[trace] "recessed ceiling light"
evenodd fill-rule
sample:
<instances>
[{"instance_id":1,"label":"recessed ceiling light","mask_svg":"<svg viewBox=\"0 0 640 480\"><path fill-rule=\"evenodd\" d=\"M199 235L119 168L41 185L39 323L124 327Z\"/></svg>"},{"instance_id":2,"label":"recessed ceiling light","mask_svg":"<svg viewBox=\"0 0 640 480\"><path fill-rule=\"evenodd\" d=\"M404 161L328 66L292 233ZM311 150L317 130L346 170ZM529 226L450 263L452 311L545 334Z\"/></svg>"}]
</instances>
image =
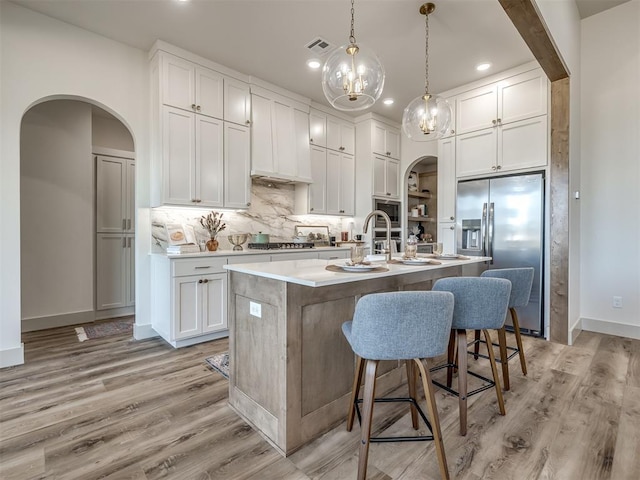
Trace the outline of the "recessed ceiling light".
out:
<instances>
[{"instance_id":1,"label":"recessed ceiling light","mask_svg":"<svg viewBox=\"0 0 640 480\"><path fill-rule=\"evenodd\" d=\"M394 102L395 101L391 98L387 98L383 100L383 103L386 105L392 105Z\"/></svg>"},{"instance_id":2,"label":"recessed ceiling light","mask_svg":"<svg viewBox=\"0 0 640 480\"><path fill-rule=\"evenodd\" d=\"M321 62L317 59L309 59L307 62L308 67L312 69L317 69L321 66Z\"/></svg>"},{"instance_id":3,"label":"recessed ceiling light","mask_svg":"<svg viewBox=\"0 0 640 480\"><path fill-rule=\"evenodd\" d=\"M481 63L476 66L476 70L479 71L484 71L490 68L491 67L491 63Z\"/></svg>"}]
</instances>

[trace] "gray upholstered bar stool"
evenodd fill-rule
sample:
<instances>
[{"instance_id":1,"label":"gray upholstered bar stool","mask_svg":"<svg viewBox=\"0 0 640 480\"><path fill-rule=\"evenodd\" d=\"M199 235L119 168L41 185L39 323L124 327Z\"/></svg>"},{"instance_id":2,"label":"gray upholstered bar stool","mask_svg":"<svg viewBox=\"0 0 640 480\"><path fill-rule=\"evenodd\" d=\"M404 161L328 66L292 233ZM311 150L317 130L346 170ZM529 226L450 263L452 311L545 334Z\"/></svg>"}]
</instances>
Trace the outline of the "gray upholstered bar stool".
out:
<instances>
[{"instance_id":1,"label":"gray upholstered bar stool","mask_svg":"<svg viewBox=\"0 0 640 480\"><path fill-rule=\"evenodd\" d=\"M499 330L504 324L511 287L511 283L505 279L473 277L451 277L437 280L433 287L432 291L447 291L453 293L455 300L451 337L449 344L447 364L436 367L431 370L447 368L447 386L435 381L434 384L459 397L460 434L466 436L467 428L467 397L479 393L494 386L496 392L500 414L505 415L504 403L489 329ZM482 330L485 336L493 380L467 370L467 330ZM468 393L467 386L467 373L484 381L486 384ZM451 389L452 372L457 366L458 372L458 391ZM454 361L454 352L457 348L457 365Z\"/></svg>"},{"instance_id":2,"label":"gray upholstered bar stool","mask_svg":"<svg viewBox=\"0 0 640 480\"><path fill-rule=\"evenodd\" d=\"M504 390L510 390L510 385L508 361L516 355L519 355L520 362L523 375L527 375L526 361L522 341L518 317L516 307L524 307L528 305L532 288L534 273L534 267L521 267L519 268L511 268L487 270L482 273L480 277L501 278L506 279L510 281L512 285L508 308L511 316L516 343L516 347L507 346L506 339L506 329L504 326L498 331L500 354L500 361L503 373ZM475 354L478 355L480 339L478 330L476 334L474 349ZM509 356L507 353L508 349L512 352Z\"/></svg>"},{"instance_id":3,"label":"gray upholstered bar stool","mask_svg":"<svg viewBox=\"0 0 640 480\"><path fill-rule=\"evenodd\" d=\"M391 441L434 440L441 475L443 479L449 479L448 471L433 389L426 360L443 354L446 350L454 307L454 297L450 292L395 292L364 295L357 303L352 321L343 323L342 329L356 356L357 361L346 429L350 432L353 425L363 373L366 367L358 469L358 480L364 480L366 475L369 445L372 441ZM371 427L374 401L406 401L410 403L413 429L418 429L418 413L432 432L432 436L371 438ZM375 399L376 372L380 360L406 360L409 394L409 398ZM416 402L416 365L421 375L430 423Z\"/></svg>"}]
</instances>

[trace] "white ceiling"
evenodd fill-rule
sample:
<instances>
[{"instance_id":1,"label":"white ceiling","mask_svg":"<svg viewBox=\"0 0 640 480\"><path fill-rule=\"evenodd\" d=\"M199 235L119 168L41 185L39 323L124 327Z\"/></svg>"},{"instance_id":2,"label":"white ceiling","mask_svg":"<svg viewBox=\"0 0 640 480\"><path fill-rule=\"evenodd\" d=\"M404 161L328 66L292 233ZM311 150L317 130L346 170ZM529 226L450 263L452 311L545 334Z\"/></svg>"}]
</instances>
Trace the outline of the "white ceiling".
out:
<instances>
[{"instance_id":1,"label":"white ceiling","mask_svg":"<svg viewBox=\"0 0 640 480\"><path fill-rule=\"evenodd\" d=\"M631 0L575 0L581 19L583 19L596 14L613 7L629 1Z\"/></svg>"},{"instance_id":2,"label":"white ceiling","mask_svg":"<svg viewBox=\"0 0 640 480\"><path fill-rule=\"evenodd\" d=\"M313 56L304 46L318 35L337 46L347 43L350 23L350 2L346 0L193 0L186 2L171 0L12 0L20 5L146 51L157 38L246 74L255 76L326 105L320 82L320 71L310 71L305 61ZM436 11L430 17L429 79L432 92L441 92L533 60L532 55L504 12L497 0L441 0L436 2ZM387 74L383 97L395 98L395 104L389 108L379 101L370 110L400 122L405 105L424 90L424 17L418 13L422 0L355 0L355 32L358 43L370 46L379 55ZM486 61L492 62L492 68L481 74L475 70L475 64Z\"/></svg>"}]
</instances>

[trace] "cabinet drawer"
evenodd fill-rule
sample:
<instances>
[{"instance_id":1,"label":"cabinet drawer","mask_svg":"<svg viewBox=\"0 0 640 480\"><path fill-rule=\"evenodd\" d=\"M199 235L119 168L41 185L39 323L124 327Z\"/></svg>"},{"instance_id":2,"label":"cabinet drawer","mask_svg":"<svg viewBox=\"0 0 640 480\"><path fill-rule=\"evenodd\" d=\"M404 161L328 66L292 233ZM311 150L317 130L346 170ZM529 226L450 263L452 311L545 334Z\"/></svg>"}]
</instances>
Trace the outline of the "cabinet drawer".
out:
<instances>
[{"instance_id":1,"label":"cabinet drawer","mask_svg":"<svg viewBox=\"0 0 640 480\"><path fill-rule=\"evenodd\" d=\"M227 264L227 258L188 258L184 259L172 259L172 276L176 277L181 276L217 273L225 273L223 266Z\"/></svg>"}]
</instances>

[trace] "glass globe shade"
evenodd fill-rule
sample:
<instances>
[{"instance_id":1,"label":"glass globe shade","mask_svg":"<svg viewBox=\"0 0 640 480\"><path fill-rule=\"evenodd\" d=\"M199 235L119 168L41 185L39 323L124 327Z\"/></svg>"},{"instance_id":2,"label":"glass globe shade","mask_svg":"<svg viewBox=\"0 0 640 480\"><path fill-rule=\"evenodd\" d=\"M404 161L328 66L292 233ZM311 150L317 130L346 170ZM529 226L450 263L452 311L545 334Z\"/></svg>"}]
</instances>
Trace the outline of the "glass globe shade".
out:
<instances>
[{"instance_id":1,"label":"glass globe shade","mask_svg":"<svg viewBox=\"0 0 640 480\"><path fill-rule=\"evenodd\" d=\"M353 45L345 45L334 51L325 62L322 72L322 85L325 96L332 106L338 110L347 111L354 111L361 110L371 107L382 94L385 77L384 69L376 54L371 50L358 43L356 48L357 52L353 56L346 52L353 49Z\"/></svg>"},{"instance_id":2,"label":"glass globe shade","mask_svg":"<svg viewBox=\"0 0 640 480\"><path fill-rule=\"evenodd\" d=\"M405 134L414 141L426 141L441 138L447 133L451 125L452 113L451 107L446 99L437 95L429 95L425 102L425 93L411 101L404 110L402 122L402 127Z\"/></svg>"}]
</instances>

